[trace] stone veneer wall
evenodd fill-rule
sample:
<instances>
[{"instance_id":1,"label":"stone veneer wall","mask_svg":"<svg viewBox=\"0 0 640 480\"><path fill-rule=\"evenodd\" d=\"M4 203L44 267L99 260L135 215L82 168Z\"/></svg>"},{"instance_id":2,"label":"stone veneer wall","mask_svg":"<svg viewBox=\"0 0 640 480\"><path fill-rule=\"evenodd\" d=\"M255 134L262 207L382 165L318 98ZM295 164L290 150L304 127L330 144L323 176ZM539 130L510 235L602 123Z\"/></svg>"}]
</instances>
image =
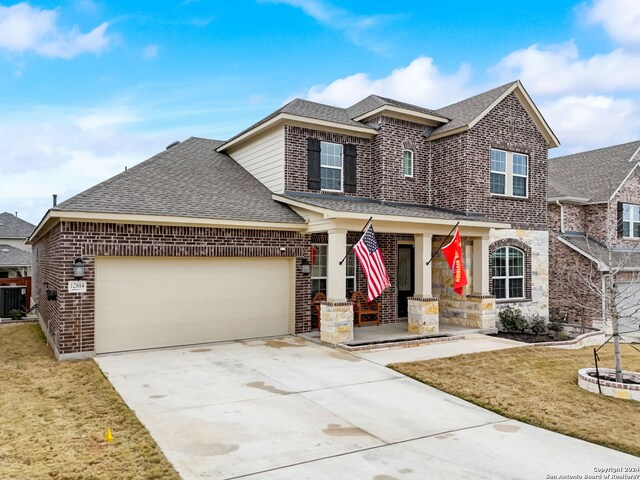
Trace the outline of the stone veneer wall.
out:
<instances>
[{"instance_id":1,"label":"stone veneer wall","mask_svg":"<svg viewBox=\"0 0 640 480\"><path fill-rule=\"evenodd\" d=\"M301 260L308 257L310 250L310 236L290 231L149 225L134 225L86 222L62 222L53 228L34 246L35 276L33 289L35 300L38 304L41 317L52 344L58 354L94 352L95 256L197 257L296 257L295 333L310 331L310 276L300 273ZM66 291L67 282L73 279L72 262L78 256L83 258L88 289L84 295L71 294ZM48 301L42 285L46 282L59 293L57 301ZM281 246L287 247L284 254L279 251Z\"/></svg>"},{"instance_id":2,"label":"stone veneer wall","mask_svg":"<svg viewBox=\"0 0 640 480\"><path fill-rule=\"evenodd\" d=\"M525 287L527 294L525 300L508 301L496 300L496 306L498 311L509 306L520 309L526 316L539 315L545 319L549 319L549 231L509 229L505 230L490 230L490 251L494 250L491 246L501 247L506 246L520 247L523 251L522 244L530 249L530 255L527 255L527 272L525 283L530 282Z\"/></svg>"}]
</instances>

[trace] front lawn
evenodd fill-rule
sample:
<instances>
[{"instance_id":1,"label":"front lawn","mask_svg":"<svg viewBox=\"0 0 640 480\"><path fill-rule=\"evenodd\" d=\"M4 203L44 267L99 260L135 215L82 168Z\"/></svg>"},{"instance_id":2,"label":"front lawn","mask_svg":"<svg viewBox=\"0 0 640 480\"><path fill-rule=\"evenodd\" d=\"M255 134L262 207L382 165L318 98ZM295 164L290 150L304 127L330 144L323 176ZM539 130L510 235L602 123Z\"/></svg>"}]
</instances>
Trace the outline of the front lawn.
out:
<instances>
[{"instance_id":1,"label":"front lawn","mask_svg":"<svg viewBox=\"0 0 640 480\"><path fill-rule=\"evenodd\" d=\"M525 347L425 361L395 364L389 366L406 375L507 417L629 453L640 457L640 402L616 399L586 392L577 385L577 372L579 368L593 367L593 349L568 350ZM622 349L623 369L640 371L640 353L623 344ZM613 347L608 345L599 352L601 367L613 367Z\"/></svg>"},{"instance_id":2,"label":"front lawn","mask_svg":"<svg viewBox=\"0 0 640 480\"><path fill-rule=\"evenodd\" d=\"M164 479L179 479L178 475L163 455L147 431L123 402L93 360L57 363L38 325L0 325L0 474L0 478L31 479ZM110 444L103 440L108 426L112 429L114 441Z\"/></svg>"}]
</instances>

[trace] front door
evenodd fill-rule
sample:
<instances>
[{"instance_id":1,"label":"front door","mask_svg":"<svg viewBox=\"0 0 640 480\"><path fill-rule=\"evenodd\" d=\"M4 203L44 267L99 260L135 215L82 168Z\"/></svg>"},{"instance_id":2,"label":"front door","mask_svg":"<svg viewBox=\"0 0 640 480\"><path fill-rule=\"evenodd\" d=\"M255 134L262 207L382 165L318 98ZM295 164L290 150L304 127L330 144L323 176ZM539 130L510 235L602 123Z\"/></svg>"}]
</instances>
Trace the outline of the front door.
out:
<instances>
[{"instance_id":1,"label":"front door","mask_svg":"<svg viewBox=\"0 0 640 480\"><path fill-rule=\"evenodd\" d=\"M408 298L412 296L414 292L414 245L401 245L398 245L398 276L397 274L398 296L397 302L398 308L398 318L406 318L408 315Z\"/></svg>"}]
</instances>

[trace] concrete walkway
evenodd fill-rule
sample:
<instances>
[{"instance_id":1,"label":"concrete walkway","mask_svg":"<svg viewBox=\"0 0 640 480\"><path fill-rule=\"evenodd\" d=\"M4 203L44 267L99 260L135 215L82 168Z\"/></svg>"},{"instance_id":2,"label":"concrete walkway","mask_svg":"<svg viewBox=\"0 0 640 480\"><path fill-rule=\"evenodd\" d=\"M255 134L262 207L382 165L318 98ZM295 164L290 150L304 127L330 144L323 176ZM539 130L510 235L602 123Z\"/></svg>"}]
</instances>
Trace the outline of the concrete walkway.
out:
<instances>
[{"instance_id":1,"label":"concrete walkway","mask_svg":"<svg viewBox=\"0 0 640 480\"><path fill-rule=\"evenodd\" d=\"M378 364L382 358L373 361L292 337L103 356L95 359L130 408L134 411L184 479L258 478L263 479L464 479L546 479L550 475L594 473L594 468L640 466L640 459L510 420L405 377ZM412 348L386 351L403 354ZM488 346L478 339L477 349Z\"/></svg>"}]
</instances>

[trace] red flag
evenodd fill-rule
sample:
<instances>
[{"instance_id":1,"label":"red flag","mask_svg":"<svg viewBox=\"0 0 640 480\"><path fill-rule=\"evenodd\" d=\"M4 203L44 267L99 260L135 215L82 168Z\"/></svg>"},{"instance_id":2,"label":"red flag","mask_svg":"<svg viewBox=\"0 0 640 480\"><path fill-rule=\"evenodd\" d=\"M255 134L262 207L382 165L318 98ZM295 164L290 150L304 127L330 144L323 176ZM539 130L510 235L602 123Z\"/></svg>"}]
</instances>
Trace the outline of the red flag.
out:
<instances>
[{"instance_id":1,"label":"red flag","mask_svg":"<svg viewBox=\"0 0 640 480\"><path fill-rule=\"evenodd\" d=\"M463 295L463 288L468 284L467 280L462 253L460 233L457 227L452 241L441 249L453 274L453 291L459 295Z\"/></svg>"},{"instance_id":2,"label":"red flag","mask_svg":"<svg viewBox=\"0 0 640 480\"><path fill-rule=\"evenodd\" d=\"M382 254L376 241L372 226L369 226L361 238L353 248L367 279L368 301L371 301L380 295L384 290L390 286L388 275L383 261Z\"/></svg>"}]
</instances>

